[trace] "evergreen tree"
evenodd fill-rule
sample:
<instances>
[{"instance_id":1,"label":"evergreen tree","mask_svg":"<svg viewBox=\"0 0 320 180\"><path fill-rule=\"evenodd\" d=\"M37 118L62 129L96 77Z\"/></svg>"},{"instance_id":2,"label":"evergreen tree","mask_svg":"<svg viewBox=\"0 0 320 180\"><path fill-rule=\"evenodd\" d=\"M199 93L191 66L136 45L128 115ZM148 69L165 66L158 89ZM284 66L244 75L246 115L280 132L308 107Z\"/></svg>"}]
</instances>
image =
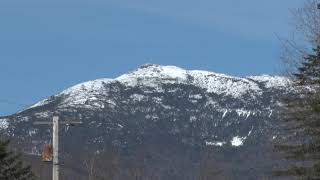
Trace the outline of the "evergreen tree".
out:
<instances>
[{"instance_id":1,"label":"evergreen tree","mask_svg":"<svg viewBox=\"0 0 320 180\"><path fill-rule=\"evenodd\" d=\"M0 139L0 180L33 180L35 179L34 175L31 171L31 167L29 166L25 166L22 161L21 161L19 156L8 150L8 147L9 141L1 141Z\"/></svg>"},{"instance_id":2,"label":"evergreen tree","mask_svg":"<svg viewBox=\"0 0 320 180\"><path fill-rule=\"evenodd\" d=\"M320 179L320 87L320 46L316 47L311 55L306 56L303 62L294 75L294 80L292 85L295 91L294 95L286 98L284 101L285 105L281 117L285 120L285 124L287 132L286 141L276 146L280 152L284 152L286 157L292 164L292 166L284 170L276 171L276 175L293 176L299 177L302 179Z\"/></svg>"},{"instance_id":3,"label":"evergreen tree","mask_svg":"<svg viewBox=\"0 0 320 180\"><path fill-rule=\"evenodd\" d=\"M293 75L297 78L296 79L298 84L301 85L320 85L320 46L316 47L318 48L313 49L314 53L315 54L311 54L306 57L305 58L301 65L298 69L298 72Z\"/></svg>"}]
</instances>

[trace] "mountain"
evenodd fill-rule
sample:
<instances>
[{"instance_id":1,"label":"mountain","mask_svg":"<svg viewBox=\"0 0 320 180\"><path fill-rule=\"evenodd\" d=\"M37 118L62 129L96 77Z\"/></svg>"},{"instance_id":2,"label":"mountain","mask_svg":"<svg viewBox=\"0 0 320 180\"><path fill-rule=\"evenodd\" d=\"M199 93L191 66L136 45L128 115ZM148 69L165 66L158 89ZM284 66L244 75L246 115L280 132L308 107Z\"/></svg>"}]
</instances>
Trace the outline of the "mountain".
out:
<instances>
[{"instance_id":1,"label":"mountain","mask_svg":"<svg viewBox=\"0 0 320 180\"><path fill-rule=\"evenodd\" d=\"M272 143L278 138L279 132L277 107L281 106L278 99L291 91L287 88L290 81L284 77L264 75L260 76L236 77L211 72L195 70L187 70L177 67L146 64L133 71L113 79L99 79L78 84L39 102L24 110L15 114L0 118L0 131L5 135L13 138L18 146L27 154L38 155L44 143L50 143L52 131L50 127L33 125L33 121L45 121L52 120L52 115L59 115L62 120L81 120L84 124L75 126L69 125L63 126L60 136L62 149L61 154L63 159L77 159L84 152L96 154L103 152L116 152L123 162L137 162L136 158L142 156L145 174L139 179L151 179L150 174L155 169L162 169L157 171L156 176L161 179L199 179L203 169L211 169L211 165L205 168L201 168L206 158L210 155L215 168L220 170L213 173L215 178L226 179L255 179L262 178L269 173L265 170L273 165L270 159L272 155ZM172 161L177 164L173 167L167 165ZM177 173L181 171L186 173Z\"/></svg>"}]
</instances>

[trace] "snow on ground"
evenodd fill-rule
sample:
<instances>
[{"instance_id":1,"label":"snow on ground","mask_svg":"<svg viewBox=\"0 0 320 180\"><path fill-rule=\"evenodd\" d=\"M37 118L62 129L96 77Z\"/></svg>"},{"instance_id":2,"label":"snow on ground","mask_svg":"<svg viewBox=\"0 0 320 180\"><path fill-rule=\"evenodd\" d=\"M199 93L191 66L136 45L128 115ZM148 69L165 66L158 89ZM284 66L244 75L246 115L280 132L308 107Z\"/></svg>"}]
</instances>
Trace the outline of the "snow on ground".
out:
<instances>
[{"instance_id":1,"label":"snow on ground","mask_svg":"<svg viewBox=\"0 0 320 180\"><path fill-rule=\"evenodd\" d=\"M9 126L8 120L6 119L0 119L0 129L7 129Z\"/></svg>"},{"instance_id":2,"label":"snow on ground","mask_svg":"<svg viewBox=\"0 0 320 180\"><path fill-rule=\"evenodd\" d=\"M36 134L36 130L34 129L30 130L29 131L29 136L34 136L32 135Z\"/></svg>"},{"instance_id":3,"label":"snow on ground","mask_svg":"<svg viewBox=\"0 0 320 180\"><path fill-rule=\"evenodd\" d=\"M105 84L113 82L119 82L127 86L133 86L142 85L148 87L153 87L157 91L163 91L161 84L164 83L179 83L190 84L206 90L207 92L222 95L232 96L234 98L241 98L245 95L249 95L253 98L263 93L255 81L263 82L267 88L272 87L281 88L286 86L288 81L287 78L276 76L270 76L266 75L258 76L250 76L246 78L235 77L207 71L195 70L187 70L174 66L165 66L150 64L146 64L136 70L120 76L114 79L99 79L78 84L67 89L57 95L67 95L67 97L62 104L75 105L83 105L88 101L100 101L96 96L102 93L106 93ZM43 100L30 107L31 108L44 105L48 103L48 100ZM193 99L201 99L202 95L198 94L189 97ZM240 114L250 116L249 112L239 112ZM137 100L141 98L136 97Z\"/></svg>"},{"instance_id":4,"label":"snow on ground","mask_svg":"<svg viewBox=\"0 0 320 180\"><path fill-rule=\"evenodd\" d=\"M247 138L252 134L254 128L253 125L250 131L249 131L247 136L243 137L237 136L233 137L231 141L231 145L237 147L242 146Z\"/></svg>"},{"instance_id":5,"label":"snow on ground","mask_svg":"<svg viewBox=\"0 0 320 180\"><path fill-rule=\"evenodd\" d=\"M61 92L60 94L74 94L87 91L98 91L102 89L105 83L106 84L107 84L113 81L113 79L103 78L104 79L99 79L82 83L78 84L67 89Z\"/></svg>"},{"instance_id":6,"label":"snow on ground","mask_svg":"<svg viewBox=\"0 0 320 180\"><path fill-rule=\"evenodd\" d=\"M242 137L237 136L233 137L233 139L231 141L231 145L237 147L242 146L244 143L244 139L245 141L246 137Z\"/></svg>"},{"instance_id":7,"label":"snow on ground","mask_svg":"<svg viewBox=\"0 0 320 180\"><path fill-rule=\"evenodd\" d=\"M222 118L223 118L229 113L230 113L234 112L238 114L238 116L244 117L248 118L249 116L253 116L257 114L258 113L260 112L258 111L252 111L244 109L230 109L220 108L222 109L217 109L218 111L222 113Z\"/></svg>"},{"instance_id":8,"label":"snow on ground","mask_svg":"<svg viewBox=\"0 0 320 180\"><path fill-rule=\"evenodd\" d=\"M249 94L253 92L256 94L261 94L261 90L258 85L254 82L244 78L235 77L222 74L205 71L197 70L186 70L178 67L172 66L164 66L149 64L142 66L136 70L127 74L125 74L115 79L116 80L124 84L131 86L142 85L150 87L157 87L160 83L164 82L169 83L176 82L180 83L191 84L205 89L209 92L219 94L224 94L232 96L236 98L240 97L245 94Z\"/></svg>"},{"instance_id":9,"label":"snow on ground","mask_svg":"<svg viewBox=\"0 0 320 180\"><path fill-rule=\"evenodd\" d=\"M254 114L252 112L247 110L241 109L236 109L236 111L239 117L240 116L245 116L247 118L252 114Z\"/></svg>"},{"instance_id":10,"label":"snow on ground","mask_svg":"<svg viewBox=\"0 0 320 180\"><path fill-rule=\"evenodd\" d=\"M129 96L131 97L130 98L134 100L134 101L138 101L138 102L143 100L145 97L144 95L140 94L133 94Z\"/></svg>"},{"instance_id":11,"label":"snow on ground","mask_svg":"<svg viewBox=\"0 0 320 180\"><path fill-rule=\"evenodd\" d=\"M225 117L229 110L226 109L223 114L222 117L223 119Z\"/></svg>"},{"instance_id":12,"label":"snow on ground","mask_svg":"<svg viewBox=\"0 0 320 180\"><path fill-rule=\"evenodd\" d=\"M195 95L190 94L189 97L191 99L198 99L198 100L203 98L201 94L193 94Z\"/></svg>"},{"instance_id":13,"label":"snow on ground","mask_svg":"<svg viewBox=\"0 0 320 180\"><path fill-rule=\"evenodd\" d=\"M104 91L102 90L104 89L104 85L115 81L112 79L102 78L104 79L99 79L82 83L76 85L66 89L59 93L57 96L62 95L68 96L67 97L64 101L64 103L67 103L68 105L72 105L85 104L88 100L95 101L93 100L98 100L96 96L94 95L99 94ZM49 103L48 99L45 99L33 105L26 109L28 109L33 108L45 105Z\"/></svg>"},{"instance_id":14,"label":"snow on ground","mask_svg":"<svg viewBox=\"0 0 320 180\"><path fill-rule=\"evenodd\" d=\"M49 112L38 112L40 113L35 113L34 115L41 118L41 117L44 118L49 117L50 113L49 115Z\"/></svg>"},{"instance_id":15,"label":"snow on ground","mask_svg":"<svg viewBox=\"0 0 320 180\"><path fill-rule=\"evenodd\" d=\"M220 147L226 144L226 142L215 142L207 141L205 142L207 146L220 146Z\"/></svg>"},{"instance_id":16,"label":"snow on ground","mask_svg":"<svg viewBox=\"0 0 320 180\"><path fill-rule=\"evenodd\" d=\"M267 88L271 88L273 87L277 88L286 87L290 84L290 80L288 78L279 76L262 75L260 76L250 76L246 78L248 78L257 81L265 83L265 87Z\"/></svg>"},{"instance_id":17,"label":"snow on ground","mask_svg":"<svg viewBox=\"0 0 320 180\"><path fill-rule=\"evenodd\" d=\"M29 109L36 107L41 106L48 104L48 103L47 99L43 99L45 100L40 101L33 105L28 108Z\"/></svg>"},{"instance_id":18,"label":"snow on ground","mask_svg":"<svg viewBox=\"0 0 320 180\"><path fill-rule=\"evenodd\" d=\"M231 145L236 147L243 146L245 141L252 133L254 127L252 126L251 130L249 131L247 136L243 137L237 136L233 137L230 142L231 142ZM222 142L216 141L205 141L205 144L208 146L222 146L226 144L226 142L220 141Z\"/></svg>"},{"instance_id":19,"label":"snow on ground","mask_svg":"<svg viewBox=\"0 0 320 180\"><path fill-rule=\"evenodd\" d=\"M190 116L190 122L194 122L197 121L197 117L195 116Z\"/></svg>"},{"instance_id":20,"label":"snow on ground","mask_svg":"<svg viewBox=\"0 0 320 180\"><path fill-rule=\"evenodd\" d=\"M105 87L105 85L114 81L111 79L97 79L97 80L85 82L74 86L65 90L58 94L61 95L67 95L67 97L64 101L65 104L74 105L83 105L88 101L99 101L99 100L96 96L104 93ZM104 106L98 103L94 103L95 107L101 108L105 107Z\"/></svg>"},{"instance_id":21,"label":"snow on ground","mask_svg":"<svg viewBox=\"0 0 320 180\"><path fill-rule=\"evenodd\" d=\"M142 66L136 70L130 73L122 75L115 79L116 80L122 83L130 86L134 86L142 84L142 85L150 87L157 87L161 82L157 81L160 79L165 80L168 82L174 81L174 82L178 81L182 82L187 80L187 74L186 70L180 68L175 66L164 66L149 64L147 64Z\"/></svg>"},{"instance_id":22,"label":"snow on ground","mask_svg":"<svg viewBox=\"0 0 320 180\"><path fill-rule=\"evenodd\" d=\"M239 98L243 95L248 94L248 92L254 92L254 94L261 94L261 90L257 84L244 78L235 77L229 76L223 74L219 74L205 71L193 70L194 71L190 71L190 75L195 78L194 79L194 85L201 87L205 89L210 93L223 94L229 95L235 98Z\"/></svg>"}]
</instances>

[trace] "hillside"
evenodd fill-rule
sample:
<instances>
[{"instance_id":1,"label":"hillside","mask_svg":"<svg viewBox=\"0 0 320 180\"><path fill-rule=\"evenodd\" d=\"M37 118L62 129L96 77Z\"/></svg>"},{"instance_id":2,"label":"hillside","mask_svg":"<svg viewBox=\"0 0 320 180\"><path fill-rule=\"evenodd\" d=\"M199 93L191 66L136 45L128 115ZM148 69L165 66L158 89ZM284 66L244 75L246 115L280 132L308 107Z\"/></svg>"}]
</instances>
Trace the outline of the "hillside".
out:
<instances>
[{"instance_id":1,"label":"hillside","mask_svg":"<svg viewBox=\"0 0 320 180\"><path fill-rule=\"evenodd\" d=\"M257 179L268 175L267 169L272 166L272 144L278 137L279 132L277 114L277 107L281 105L278 101L282 95L291 92L286 88L289 82L285 77L262 75L263 76L235 77L211 72L195 70L187 70L177 67L146 64L133 71L113 79L99 79L78 84L39 102L13 115L0 118L0 131L4 134L14 138L16 144L27 154L36 155L40 154L43 144L51 141L51 127L32 125L34 121L50 121L53 115L58 115L64 120L81 120L84 124L77 126L66 125L60 131L62 159L78 170L70 170L65 174L86 174L83 164L85 155L98 156L103 153L102 158L110 157L110 153L119 158L129 172L132 167L144 168L140 179L152 179L151 174L160 179L195 179L203 174L211 174L214 178L227 179ZM125 179L123 175L117 179ZM201 171L208 168L206 172Z\"/></svg>"}]
</instances>

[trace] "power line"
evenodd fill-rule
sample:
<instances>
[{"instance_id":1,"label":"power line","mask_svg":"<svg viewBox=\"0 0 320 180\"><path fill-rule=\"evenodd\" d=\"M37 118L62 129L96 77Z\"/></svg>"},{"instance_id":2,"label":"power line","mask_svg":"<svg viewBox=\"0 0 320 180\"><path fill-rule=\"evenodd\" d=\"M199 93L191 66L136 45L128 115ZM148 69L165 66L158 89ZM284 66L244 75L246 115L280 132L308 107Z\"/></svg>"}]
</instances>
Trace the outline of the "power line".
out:
<instances>
[{"instance_id":1,"label":"power line","mask_svg":"<svg viewBox=\"0 0 320 180\"><path fill-rule=\"evenodd\" d=\"M59 159L59 149L58 151L59 145L59 124L82 124L82 122L80 121L65 121L59 122L59 116L54 116L52 121L46 121L48 122L41 121L37 121L32 124L37 125L52 125L53 133L53 162L53 180L59 180Z\"/></svg>"}]
</instances>

